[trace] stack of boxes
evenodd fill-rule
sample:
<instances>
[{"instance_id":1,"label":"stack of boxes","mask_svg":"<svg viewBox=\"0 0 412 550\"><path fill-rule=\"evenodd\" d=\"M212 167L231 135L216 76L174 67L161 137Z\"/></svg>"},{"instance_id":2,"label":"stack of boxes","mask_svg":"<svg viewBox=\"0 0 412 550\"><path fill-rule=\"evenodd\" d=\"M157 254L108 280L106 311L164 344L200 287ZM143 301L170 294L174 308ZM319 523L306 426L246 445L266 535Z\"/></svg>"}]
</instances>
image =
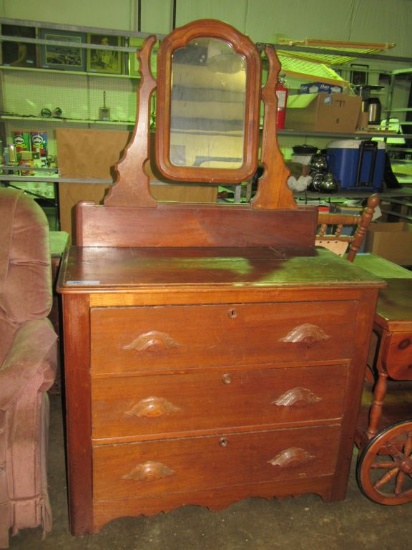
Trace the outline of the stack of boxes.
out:
<instances>
[{"instance_id":1,"label":"stack of boxes","mask_svg":"<svg viewBox=\"0 0 412 550\"><path fill-rule=\"evenodd\" d=\"M34 132L12 131L12 143L14 148L9 149L9 163L16 163L22 166L39 168L47 166L47 133L41 132ZM34 174L33 170L28 170L22 169L21 174L26 175ZM15 152L15 158L12 156Z\"/></svg>"},{"instance_id":2,"label":"stack of boxes","mask_svg":"<svg viewBox=\"0 0 412 550\"><path fill-rule=\"evenodd\" d=\"M49 165L47 133L35 131L28 132L20 131L13 131L11 134L11 144L4 148L3 159L3 164L6 165L6 170L18 176L33 177L33 181L28 180L18 181L13 184L36 196L41 198L54 199L54 183L45 181L39 181L39 176L42 177L49 175L49 171L44 171Z\"/></svg>"}]
</instances>

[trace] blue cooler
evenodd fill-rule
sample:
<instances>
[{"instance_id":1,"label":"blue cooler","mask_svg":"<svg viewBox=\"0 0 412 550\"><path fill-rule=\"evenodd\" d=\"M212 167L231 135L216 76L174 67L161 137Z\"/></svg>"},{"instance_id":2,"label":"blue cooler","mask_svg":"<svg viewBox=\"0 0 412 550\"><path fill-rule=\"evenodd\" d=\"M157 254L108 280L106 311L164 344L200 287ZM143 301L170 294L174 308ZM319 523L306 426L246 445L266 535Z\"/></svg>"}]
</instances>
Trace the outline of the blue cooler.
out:
<instances>
[{"instance_id":1,"label":"blue cooler","mask_svg":"<svg viewBox=\"0 0 412 550\"><path fill-rule=\"evenodd\" d=\"M329 171L333 174L341 189L354 190L370 190L379 191L383 189L384 179L385 159L385 142L354 140L349 139L347 140L337 140L330 143L327 147L326 154Z\"/></svg>"}]
</instances>

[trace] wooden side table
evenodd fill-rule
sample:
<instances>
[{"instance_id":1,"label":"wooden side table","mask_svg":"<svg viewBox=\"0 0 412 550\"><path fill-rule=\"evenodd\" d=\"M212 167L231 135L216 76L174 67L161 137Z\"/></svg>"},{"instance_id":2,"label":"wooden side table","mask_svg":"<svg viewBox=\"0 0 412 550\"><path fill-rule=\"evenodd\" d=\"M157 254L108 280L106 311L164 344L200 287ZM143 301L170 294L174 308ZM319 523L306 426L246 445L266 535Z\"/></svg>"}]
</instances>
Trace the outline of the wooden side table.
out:
<instances>
[{"instance_id":1,"label":"wooden side table","mask_svg":"<svg viewBox=\"0 0 412 550\"><path fill-rule=\"evenodd\" d=\"M379 352L377 362L377 369L379 373L383 373L395 380L412 380L412 278L396 278L387 280L388 286L380 291L374 323L374 329L380 336Z\"/></svg>"},{"instance_id":2,"label":"wooden side table","mask_svg":"<svg viewBox=\"0 0 412 550\"><path fill-rule=\"evenodd\" d=\"M362 491L370 499L381 504L394 505L410 502L412 498L410 475L412 468L412 393L412 272L393 264L386 266L386 273L380 272L380 276L386 275L387 288L380 289L373 329L377 339L374 365L375 379L372 388L369 383L365 383L362 412L359 418L357 434L355 440L360 450L357 467L357 480ZM382 268L380 260L392 264L376 256L376 261L370 257L363 262L370 268L375 264L378 270Z\"/></svg>"}]
</instances>

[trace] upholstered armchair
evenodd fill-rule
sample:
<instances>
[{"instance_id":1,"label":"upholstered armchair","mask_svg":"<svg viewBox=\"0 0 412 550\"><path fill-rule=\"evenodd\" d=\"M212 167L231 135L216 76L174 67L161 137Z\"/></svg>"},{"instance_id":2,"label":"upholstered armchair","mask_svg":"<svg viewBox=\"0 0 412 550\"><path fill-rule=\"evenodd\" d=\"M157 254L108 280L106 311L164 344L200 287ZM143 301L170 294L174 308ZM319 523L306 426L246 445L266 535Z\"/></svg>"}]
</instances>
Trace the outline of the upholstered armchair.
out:
<instances>
[{"instance_id":1,"label":"upholstered armchair","mask_svg":"<svg viewBox=\"0 0 412 550\"><path fill-rule=\"evenodd\" d=\"M46 460L49 414L48 390L54 381L57 361L57 336L48 318L52 303L51 264L48 237L48 223L45 214L32 198L15 189L1 188L0 193L0 548L8 548L10 529L13 535L20 529L42 526L44 533L51 529L51 512L47 489Z\"/></svg>"}]
</instances>

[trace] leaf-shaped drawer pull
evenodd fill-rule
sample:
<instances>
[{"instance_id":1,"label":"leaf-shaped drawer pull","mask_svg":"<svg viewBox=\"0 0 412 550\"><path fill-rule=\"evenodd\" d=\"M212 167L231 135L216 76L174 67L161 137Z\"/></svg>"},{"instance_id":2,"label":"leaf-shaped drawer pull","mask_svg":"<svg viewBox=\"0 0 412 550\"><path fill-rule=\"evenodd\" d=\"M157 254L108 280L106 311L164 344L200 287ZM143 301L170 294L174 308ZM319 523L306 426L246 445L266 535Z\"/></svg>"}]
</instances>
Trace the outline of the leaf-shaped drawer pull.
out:
<instances>
[{"instance_id":1,"label":"leaf-shaped drawer pull","mask_svg":"<svg viewBox=\"0 0 412 550\"><path fill-rule=\"evenodd\" d=\"M134 339L131 343L124 346L123 349L132 350L139 352L149 351L152 352L159 352L168 350L179 347L176 341L166 333L158 331L150 331L140 335Z\"/></svg>"},{"instance_id":2,"label":"leaf-shaped drawer pull","mask_svg":"<svg viewBox=\"0 0 412 550\"><path fill-rule=\"evenodd\" d=\"M175 474L176 473L163 463L154 461L147 461L147 462L136 465L130 472L122 476L122 479L129 479L134 481L138 481L149 482L164 479Z\"/></svg>"},{"instance_id":3,"label":"leaf-shaped drawer pull","mask_svg":"<svg viewBox=\"0 0 412 550\"><path fill-rule=\"evenodd\" d=\"M318 403L322 399L307 388L300 387L296 387L287 391L283 394L274 400L271 404L281 407L290 407L299 408L304 407Z\"/></svg>"},{"instance_id":4,"label":"leaf-shaped drawer pull","mask_svg":"<svg viewBox=\"0 0 412 550\"><path fill-rule=\"evenodd\" d=\"M292 447L282 451L272 459L269 462L272 466L284 469L297 467L308 463L315 460L316 456L312 455L307 451L301 448L296 447Z\"/></svg>"},{"instance_id":5,"label":"leaf-shaped drawer pull","mask_svg":"<svg viewBox=\"0 0 412 550\"><path fill-rule=\"evenodd\" d=\"M308 323L303 324L298 326L293 329L283 338L282 337L280 341L287 343L304 343L309 345L327 340L331 337L323 331L319 326Z\"/></svg>"},{"instance_id":6,"label":"leaf-shaped drawer pull","mask_svg":"<svg viewBox=\"0 0 412 550\"><path fill-rule=\"evenodd\" d=\"M180 408L164 398L153 396L141 400L133 405L129 410L124 413L129 416L152 418L156 418L166 416L172 413L180 411Z\"/></svg>"}]
</instances>

